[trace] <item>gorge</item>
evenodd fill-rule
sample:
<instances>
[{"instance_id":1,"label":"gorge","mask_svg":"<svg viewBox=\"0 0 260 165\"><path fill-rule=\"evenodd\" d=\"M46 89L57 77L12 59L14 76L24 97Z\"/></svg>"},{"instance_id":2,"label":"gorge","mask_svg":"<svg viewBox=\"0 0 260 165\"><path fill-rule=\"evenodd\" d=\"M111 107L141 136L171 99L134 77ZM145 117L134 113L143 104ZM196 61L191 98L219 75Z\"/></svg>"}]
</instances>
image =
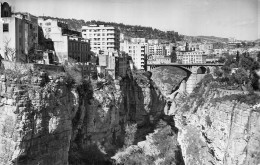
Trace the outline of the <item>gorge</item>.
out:
<instances>
[{"instance_id":1,"label":"gorge","mask_svg":"<svg viewBox=\"0 0 260 165\"><path fill-rule=\"evenodd\" d=\"M52 165L69 164L75 165L96 164L159 164L193 165L197 164L232 165L251 165L260 163L260 118L259 106L236 101L225 97L237 94L247 95L242 91L226 90L215 86L214 82L200 83L194 93L189 95L184 92L179 92L172 96L173 92L178 90L178 85L188 76L184 71L173 67L160 67L148 72L129 71L126 76L115 80L107 79L86 81L78 77L82 76L72 69L73 73L31 69L5 69L1 72L0 93L1 97L0 114L0 164L35 165L43 165L48 164ZM170 100L171 104L167 104Z\"/></svg>"}]
</instances>

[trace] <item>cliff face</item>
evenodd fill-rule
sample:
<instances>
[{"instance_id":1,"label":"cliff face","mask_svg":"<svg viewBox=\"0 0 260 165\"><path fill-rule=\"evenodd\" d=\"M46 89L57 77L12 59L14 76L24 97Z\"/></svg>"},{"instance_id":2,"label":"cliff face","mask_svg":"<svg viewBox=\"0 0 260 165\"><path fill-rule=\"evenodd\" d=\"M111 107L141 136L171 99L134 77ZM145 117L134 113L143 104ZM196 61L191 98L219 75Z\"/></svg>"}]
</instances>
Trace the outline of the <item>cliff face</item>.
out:
<instances>
[{"instance_id":1,"label":"cliff face","mask_svg":"<svg viewBox=\"0 0 260 165\"><path fill-rule=\"evenodd\" d=\"M241 103L230 98L234 94L243 94L243 92L217 89L211 89L208 87L202 86L198 92L193 96L191 96L185 100L180 108L176 109L175 114L175 118L176 126L179 130L178 135L178 140L181 146L182 152L184 158L185 164L190 165L212 164L221 165L251 165L260 163L260 108L256 106L251 106L245 103Z\"/></svg>"},{"instance_id":2,"label":"cliff face","mask_svg":"<svg viewBox=\"0 0 260 165\"><path fill-rule=\"evenodd\" d=\"M66 77L58 76L52 80L44 73L30 76L23 75L18 79L13 76L2 76L0 84L0 92L1 98L0 103L0 164L24 164L28 165L43 164L87 164L91 163L100 164L109 163L107 158L115 153L116 149L122 147L124 140L125 132L124 130L127 123L137 123L137 131L136 142L144 138L147 133L152 131L152 124L157 121L162 114L165 102L159 90L155 88L152 81L143 75L130 76L122 80L113 82L106 82L98 86L94 83L90 84L71 85Z\"/></svg>"},{"instance_id":3,"label":"cliff face","mask_svg":"<svg viewBox=\"0 0 260 165\"><path fill-rule=\"evenodd\" d=\"M161 66L163 67L159 67L152 70L152 79L156 84L159 88L163 95L167 97L168 96L172 94L172 92L176 90L180 84L183 79L189 75L183 70L179 68L170 66Z\"/></svg>"}]
</instances>

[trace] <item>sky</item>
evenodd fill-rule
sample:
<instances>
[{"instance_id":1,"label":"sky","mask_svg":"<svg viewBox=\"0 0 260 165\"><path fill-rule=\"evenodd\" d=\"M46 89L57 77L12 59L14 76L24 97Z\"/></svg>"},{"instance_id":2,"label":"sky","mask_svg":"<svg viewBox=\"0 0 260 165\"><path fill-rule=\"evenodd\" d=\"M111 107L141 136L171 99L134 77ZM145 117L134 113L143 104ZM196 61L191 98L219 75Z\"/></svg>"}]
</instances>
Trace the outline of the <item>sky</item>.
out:
<instances>
[{"instance_id":1,"label":"sky","mask_svg":"<svg viewBox=\"0 0 260 165\"><path fill-rule=\"evenodd\" d=\"M240 40L254 40L260 38L260 0L6 0L14 9L14 11L27 12L37 16L43 16L41 15L65 18L69 18L82 19L86 21L94 20L107 21L135 25L147 26L166 31L168 30L172 30L184 35L196 36L201 35L223 37L233 37Z\"/></svg>"}]
</instances>

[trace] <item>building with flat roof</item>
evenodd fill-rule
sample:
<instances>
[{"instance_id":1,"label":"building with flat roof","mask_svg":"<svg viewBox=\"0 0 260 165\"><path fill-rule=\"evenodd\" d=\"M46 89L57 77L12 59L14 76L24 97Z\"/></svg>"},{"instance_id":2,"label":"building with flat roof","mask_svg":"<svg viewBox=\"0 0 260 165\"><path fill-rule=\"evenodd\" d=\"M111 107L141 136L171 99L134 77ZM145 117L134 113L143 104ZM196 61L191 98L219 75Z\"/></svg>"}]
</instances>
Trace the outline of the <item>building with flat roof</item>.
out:
<instances>
[{"instance_id":1,"label":"building with flat roof","mask_svg":"<svg viewBox=\"0 0 260 165\"><path fill-rule=\"evenodd\" d=\"M185 51L181 52L176 52L177 56L177 61L181 62L183 64L193 64L206 63L206 54L202 51Z\"/></svg>"},{"instance_id":2,"label":"building with flat roof","mask_svg":"<svg viewBox=\"0 0 260 165\"><path fill-rule=\"evenodd\" d=\"M82 37L90 40L90 43L91 49L95 52L99 50L106 50L115 51L119 51L120 45L120 33L119 29L116 28L111 26L99 25L92 25L88 26L83 26L82 29Z\"/></svg>"},{"instance_id":3,"label":"building with flat roof","mask_svg":"<svg viewBox=\"0 0 260 165\"><path fill-rule=\"evenodd\" d=\"M90 45L89 40L82 38L80 32L71 30L69 29L67 24L56 19L49 19L39 18L38 21L39 26L43 29L44 37L52 40L54 44L55 56L55 60L59 63L64 63L70 59L72 59L78 62L88 62L90 59L91 52L90 51Z\"/></svg>"},{"instance_id":4,"label":"building with flat roof","mask_svg":"<svg viewBox=\"0 0 260 165\"><path fill-rule=\"evenodd\" d=\"M125 49L121 50L128 54L132 58L134 65L137 69L141 69L141 70L145 69L145 65L147 56L148 48L148 44L146 43L130 43L126 41L125 43L124 41L124 46L121 47Z\"/></svg>"},{"instance_id":5,"label":"building with flat roof","mask_svg":"<svg viewBox=\"0 0 260 165\"><path fill-rule=\"evenodd\" d=\"M161 45L149 45L148 48L148 54L151 55L158 55L165 56L167 52L166 47L167 46Z\"/></svg>"},{"instance_id":6,"label":"building with flat roof","mask_svg":"<svg viewBox=\"0 0 260 165\"><path fill-rule=\"evenodd\" d=\"M35 54L35 48L37 47L38 43L38 28L37 17L32 15L28 13L16 13L11 11L11 8L8 3L4 2L6 3L1 4L1 21L0 44L1 54L4 59L12 61L26 62L30 62L31 54Z\"/></svg>"}]
</instances>

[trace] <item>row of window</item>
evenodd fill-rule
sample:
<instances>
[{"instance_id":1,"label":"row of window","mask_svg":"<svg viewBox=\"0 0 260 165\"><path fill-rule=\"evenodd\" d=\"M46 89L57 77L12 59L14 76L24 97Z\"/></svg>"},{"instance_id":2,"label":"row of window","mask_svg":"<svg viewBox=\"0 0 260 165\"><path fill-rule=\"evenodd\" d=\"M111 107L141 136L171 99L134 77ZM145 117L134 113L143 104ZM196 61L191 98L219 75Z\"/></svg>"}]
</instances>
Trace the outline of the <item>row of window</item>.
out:
<instances>
[{"instance_id":1,"label":"row of window","mask_svg":"<svg viewBox=\"0 0 260 165\"><path fill-rule=\"evenodd\" d=\"M74 50L72 51L79 50L84 51L88 51L88 47L87 44L73 43L72 41L69 45L69 50Z\"/></svg>"},{"instance_id":2,"label":"row of window","mask_svg":"<svg viewBox=\"0 0 260 165\"><path fill-rule=\"evenodd\" d=\"M82 29L82 32L105 32L109 31L107 32L111 31L115 31L115 29L96 29L98 30L91 29L87 30L89 29Z\"/></svg>"}]
</instances>

